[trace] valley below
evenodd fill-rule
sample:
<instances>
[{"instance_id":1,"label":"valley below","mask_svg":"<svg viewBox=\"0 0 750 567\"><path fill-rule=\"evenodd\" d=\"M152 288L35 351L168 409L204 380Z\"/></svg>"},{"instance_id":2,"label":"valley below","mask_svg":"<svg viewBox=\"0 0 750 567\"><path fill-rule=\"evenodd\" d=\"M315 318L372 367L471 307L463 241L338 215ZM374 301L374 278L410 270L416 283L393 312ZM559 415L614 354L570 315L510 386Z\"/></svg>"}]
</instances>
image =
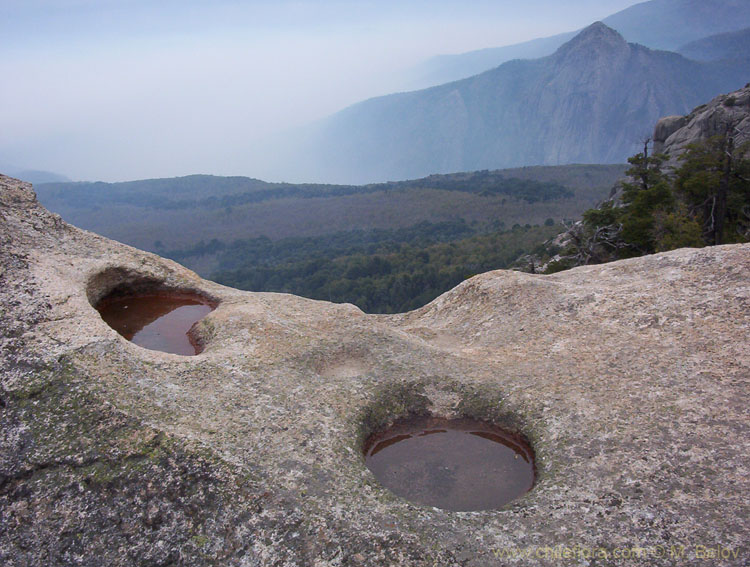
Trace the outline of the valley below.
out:
<instances>
[{"instance_id":1,"label":"valley below","mask_svg":"<svg viewBox=\"0 0 750 567\"><path fill-rule=\"evenodd\" d=\"M36 186L40 201L67 221L115 240L169 257L215 281L250 291L278 291L340 302L351 302L370 312L396 312L420 307L475 273L507 267L563 230L562 221L578 218L582 212L607 198L626 167L622 165L569 165L434 175L423 179L358 186L273 184L252 179L202 176L112 184L98 183L53 183Z\"/></svg>"}]
</instances>

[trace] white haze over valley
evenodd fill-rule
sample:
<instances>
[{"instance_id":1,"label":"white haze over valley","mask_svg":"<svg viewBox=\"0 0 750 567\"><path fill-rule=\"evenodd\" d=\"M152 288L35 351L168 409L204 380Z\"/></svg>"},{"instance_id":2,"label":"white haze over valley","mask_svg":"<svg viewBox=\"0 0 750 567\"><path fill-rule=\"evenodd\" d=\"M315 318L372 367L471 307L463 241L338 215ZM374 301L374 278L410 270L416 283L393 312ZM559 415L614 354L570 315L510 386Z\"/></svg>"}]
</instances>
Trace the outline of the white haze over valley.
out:
<instances>
[{"instance_id":1,"label":"white haze over valley","mask_svg":"<svg viewBox=\"0 0 750 567\"><path fill-rule=\"evenodd\" d=\"M52 171L77 180L115 181L205 173L220 175L245 175L274 181L289 180L267 149L295 128L328 115L363 99L409 88L414 79L408 72L430 56L504 45L578 29L636 3L632 0L529 0L523 3L514 0L346 1L288 1L0 0L0 165L0 172L10 167Z\"/></svg>"}]
</instances>

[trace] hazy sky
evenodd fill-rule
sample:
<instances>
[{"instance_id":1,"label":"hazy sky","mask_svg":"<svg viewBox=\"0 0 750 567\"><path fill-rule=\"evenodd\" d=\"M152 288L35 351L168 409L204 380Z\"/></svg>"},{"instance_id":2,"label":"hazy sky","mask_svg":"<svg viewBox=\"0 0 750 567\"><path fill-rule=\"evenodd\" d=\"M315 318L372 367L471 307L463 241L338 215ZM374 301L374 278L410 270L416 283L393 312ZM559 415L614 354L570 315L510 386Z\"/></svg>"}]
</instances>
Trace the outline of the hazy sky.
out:
<instances>
[{"instance_id":1,"label":"hazy sky","mask_svg":"<svg viewBox=\"0 0 750 567\"><path fill-rule=\"evenodd\" d=\"M408 70L432 55L499 46L577 29L638 2L631 0L418 0L293 1L289 0L0 0L0 165L51 170L77 179L110 181L204 173L263 177L263 138L322 117L360 100L402 89L408 84Z\"/></svg>"}]
</instances>

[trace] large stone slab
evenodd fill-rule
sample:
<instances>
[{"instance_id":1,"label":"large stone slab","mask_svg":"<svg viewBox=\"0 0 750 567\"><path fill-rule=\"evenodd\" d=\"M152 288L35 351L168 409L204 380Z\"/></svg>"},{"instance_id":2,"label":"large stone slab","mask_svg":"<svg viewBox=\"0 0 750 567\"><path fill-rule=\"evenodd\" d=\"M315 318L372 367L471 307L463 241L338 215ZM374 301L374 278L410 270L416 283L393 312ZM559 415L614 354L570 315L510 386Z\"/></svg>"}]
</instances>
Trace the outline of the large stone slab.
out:
<instances>
[{"instance_id":1,"label":"large stone slab","mask_svg":"<svg viewBox=\"0 0 750 567\"><path fill-rule=\"evenodd\" d=\"M0 337L3 353L0 382L0 563L7 565L51 564L404 565L704 565L712 552L729 565L748 564L750 528L750 422L746 408L750 376L750 245L689 249L543 276L500 271L475 276L416 312L393 316L367 315L351 305L339 305L281 294L243 292L206 281L175 263L74 228L39 206L29 185L0 176ZM426 413L494 420L527 436L537 454L538 480L531 493L500 510L456 513L410 504L380 487L364 464L360 446L369 433L408 413ZM92 305L116 285L145 281L204 294L220 303L197 329L206 349L198 356L186 357L143 349L127 341L106 325Z\"/></svg>"}]
</instances>

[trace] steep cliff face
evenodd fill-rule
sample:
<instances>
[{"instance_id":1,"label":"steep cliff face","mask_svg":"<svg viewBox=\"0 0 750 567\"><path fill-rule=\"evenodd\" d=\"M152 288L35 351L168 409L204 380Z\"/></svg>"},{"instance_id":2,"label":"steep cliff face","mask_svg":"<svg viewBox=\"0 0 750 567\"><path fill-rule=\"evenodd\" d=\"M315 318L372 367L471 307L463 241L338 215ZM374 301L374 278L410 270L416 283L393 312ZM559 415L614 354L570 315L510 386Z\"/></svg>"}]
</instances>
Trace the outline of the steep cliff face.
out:
<instances>
[{"instance_id":1,"label":"steep cliff face","mask_svg":"<svg viewBox=\"0 0 750 567\"><path fill-rule=\"evenodd\" d=\"M202 279L177 264L71 227L39 206L29 185L0 175L0 564L11 566L34 565L420 565L498 566L523 553L523 565L557 565L562 553L597 554L599 564L618 565L626 552L631 566L663 564L663 553L678 553L670 563L698 566L706 548L727 550L724 565L746 565L750 510L746 496L750 488L750 437L746 414L750 360L745 338L750 330L750 245L673 252L545 276L498 271L474 277L418 311L397 316L367 316L356 308L279 294L239 292ZM527 436L537 453L537 485L523 498L500 510L458 514L411 504L382 489L365 466L360 452L365 435L389 421L420 410L443 416L467 416L502 423ZM185 357L143 349L121 337L103 321L91 304L115 286L141 282L200 292L220 304L197 328L206 349L198 356Z\"/></svg>"},{"instance_id":2,"label":"steep cliff face","mask_svg":"<svg viewBox=\"0 0 750 567\"><path fill-rule=\"evenodd\" d=\"M727 92L744 84L748 62L730 61L708 64L691 61L675 53L656 51L626 42L620 34L601 23L591 25L547 58L511 61L481 75L420 91L392 95L366 101L336 114L316 128L307 145L293 160L314 179L322 176L344 182L410 178L435 173L533 165L553 165L573 163L621 163L638 150L639 140L649 133L660 116L683 113L720 92Z\"/></svg>"}]
</instances>

